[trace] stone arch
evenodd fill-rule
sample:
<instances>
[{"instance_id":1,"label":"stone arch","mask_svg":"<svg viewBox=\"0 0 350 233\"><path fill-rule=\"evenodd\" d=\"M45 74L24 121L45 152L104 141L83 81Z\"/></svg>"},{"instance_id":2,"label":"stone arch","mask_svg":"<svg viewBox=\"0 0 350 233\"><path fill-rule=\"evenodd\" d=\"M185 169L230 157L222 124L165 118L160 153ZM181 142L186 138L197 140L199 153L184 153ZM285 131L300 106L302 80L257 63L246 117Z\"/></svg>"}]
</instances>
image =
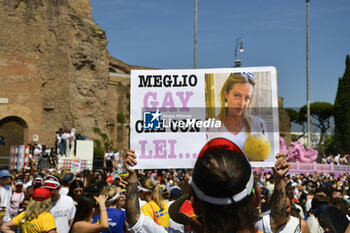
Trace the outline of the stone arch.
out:
<instances>
[{"instance_id":1,"label":"stone arch","mask_svg":"<svg viewBox=\"0 0 350 233\"><path fill-rule=\"evenodd\" d=\"M3 166L7 166L9 163L10 148L11 144L22 144L20 145L28 144L33 134L39 134L40 136L41 130L41 121L39 118L39 122L34 122L32 117L34 111L30 107L22 105L16 104L7 104L5 105L0 105L0 136L5 133L7 127L11 127L11 123L17 130L17 132L12 132L15 134L10 137L16 138L16 133L18 133L17 141L8 138L8 136L5 136L5 145L0 145L0 164ZM1 130L5 128L5 130Z\"/></svg>"},{"instance_id":2,"label":"stone arch","mask_svg":"<svg viewBox=\"0 0 350 233\"><path fill-rule=\"evenodd\" d=\"M3 139L3 143L0 147L0 163L4 165L8 165L9 163L10 153L10 149L11 145L21 145L25 144L25 137L27 137L28 131L28 126L26 122L21 118L16 116L10 116L0 119L0 135Z\"/></svg>"},{"instance_id":3,"label":"stone arch","mask_svg":"<svg viewBox=\"0 0 350 233\"><path fill-rule=\"evenodd\" d=\"M29 128L31 128L35 126L36 125L32 119L31 115L32 113L32 109L28 107L21 105L13 104L9 104L11 105L5 105L1 106L0 104L0 120L5 118L8 117L15 116L20 118L24 120Z\"/></svg>"}]
</instances>

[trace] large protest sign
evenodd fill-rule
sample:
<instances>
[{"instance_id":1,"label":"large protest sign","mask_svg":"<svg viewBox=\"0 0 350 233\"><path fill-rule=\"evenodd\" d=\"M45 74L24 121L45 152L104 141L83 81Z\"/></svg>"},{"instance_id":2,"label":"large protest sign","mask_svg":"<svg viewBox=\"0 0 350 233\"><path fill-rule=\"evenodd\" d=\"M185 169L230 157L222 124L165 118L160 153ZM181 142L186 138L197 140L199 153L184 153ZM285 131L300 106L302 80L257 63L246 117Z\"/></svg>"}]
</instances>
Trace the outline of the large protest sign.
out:
<instances>
[{"instance_id":1,"label":"large protest sign","mask_svg":"<svg viewBox=\"0 0 350 233\"><path fill-rule=\"evenodd\" d=\"M204 69L186 70L131 70L131 123L130 147L136 150L138 162L137 168L193 168L197 155L207 140L217 137L225 137L235 142L248 156L253 166L273 166L275 160L274 156L279 150L277 87L276 70L272 67L259 67L255 68ZM258 151L251 148L260 148Z\"/></svg>"}]
</instances>

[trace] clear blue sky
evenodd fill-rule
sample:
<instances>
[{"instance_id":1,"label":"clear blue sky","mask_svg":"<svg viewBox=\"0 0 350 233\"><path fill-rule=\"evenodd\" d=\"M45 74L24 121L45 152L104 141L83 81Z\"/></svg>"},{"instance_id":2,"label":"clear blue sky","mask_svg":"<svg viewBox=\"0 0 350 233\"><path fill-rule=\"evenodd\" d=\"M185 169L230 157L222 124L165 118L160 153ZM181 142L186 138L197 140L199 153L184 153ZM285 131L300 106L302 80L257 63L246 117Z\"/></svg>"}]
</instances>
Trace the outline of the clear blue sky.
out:
<instances>
[{"instance_id":1,"label":"clear blue sky","mask_svg":"<svg viewBox=\"0 0 350 233\"><path fill-rule=\"evenodd\" d=\"M276 66L278 73L278 95L283 97L285 107L300 107L306 103L306 4L305 0L280 0L220 1L198 0L198 68L225 68L233 66L235 42L238 37L244 37L244 53L238 55L242 62L242 66ZM109 43L107 47L112 56L129 64L157 68L170 69L193 68L194 40L194 0L90 0L92 7L93 18L100 27L105 30ZM334 103L339 78L344 74L346 54L350 54L350 0L310 0L310 101L324 101Z\"/></svg>"}]
</instances>

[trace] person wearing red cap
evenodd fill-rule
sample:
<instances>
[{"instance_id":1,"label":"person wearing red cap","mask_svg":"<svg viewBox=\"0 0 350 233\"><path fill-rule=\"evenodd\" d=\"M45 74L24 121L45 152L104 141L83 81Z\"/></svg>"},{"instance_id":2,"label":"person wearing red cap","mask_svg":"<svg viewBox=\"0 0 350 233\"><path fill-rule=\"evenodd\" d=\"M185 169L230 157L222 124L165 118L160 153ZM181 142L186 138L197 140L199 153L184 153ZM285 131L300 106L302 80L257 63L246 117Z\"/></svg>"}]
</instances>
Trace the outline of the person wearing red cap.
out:
<instances>
[{"instance_id":1,"label":"person wearing red cap","mask_svg":"<svg viewBox=\"0 0 350 233\"><path fill-rule=\"evenodd\" d=\"M50 211L54 217L55 221L57 225L57 231L60 233L68 233L73 222L76 210L73 199L66 195L62 195L59 193L61 186L60 181L58 177L52 175L48 175L45 179L44 183L43 183L42 187L48 189L51 194L51 200L52 208Z\"/></svg>"},{"instance_id":2,"label":"person wearing red cap","mask_svg":"<svg viewBox=\"0 0 350 233\"><path fill-rule=\"evenodd\" d=\"M213 233L225 232L242 233L249 233L258 232L255 228L256 216L255 210L258 205L260 195L258 187L254 182L254 175L250 164L246 157L239 147L229 140L221 138L217 138L208 142L199 154L190 183L192 191L189 197L195 214L200 217L200 221L194 220L190 216L182 215L196 232ZM133 150L129 150L123 163L129 172L129 183L127 187L126 206L126 219L129 224L129 231L133 233L140 232L140 233L153 232L161 233L170 232L179 232L168 228L163 228L155 223L149 218L140 212L137 191L137 178L135 170L131 167L137 164L136 156ZM287 217L282 211L285 207L285 190L283 185L276 184L278 196L275 200L275 205L272 219L273 225L285 223ZM276 176L281 177L280 182L288 171L290 166L285 159L284 155L278 153L274 171ZM280 212L279 215L274 212Z\"/></svg>"},{"instance_id":3,"label":"person wearing red cap","mask_svg":"<svg viewBox=\"0 0 350 233\"><path fill-rule=\"evenodd\" d=\"M8 222L1 226L1 231L4 233L12 233L14 229L20 227L23 233L56 233L56 226L55 221L53 215L49 212L51 208L51 201L50 196L51 196L50 192L46 189L42 188L38 188L34 190L34 191L31 199L26 210L18 215Z\"/></svg>"}]
</instances>

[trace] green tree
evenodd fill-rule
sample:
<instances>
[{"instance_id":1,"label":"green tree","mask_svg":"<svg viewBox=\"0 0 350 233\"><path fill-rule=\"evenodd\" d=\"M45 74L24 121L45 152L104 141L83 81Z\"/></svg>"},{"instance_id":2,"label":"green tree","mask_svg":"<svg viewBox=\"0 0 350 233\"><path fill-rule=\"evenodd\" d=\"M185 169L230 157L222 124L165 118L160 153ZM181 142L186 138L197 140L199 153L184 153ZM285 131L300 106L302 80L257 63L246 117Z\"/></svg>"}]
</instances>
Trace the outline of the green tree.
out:
<instances>
[{"instance_id":1,"label":"green tree","mask_svg":"<svg viewBox=\"0 0 350 233\"><path fill-rule=\"evenodd\" d=\"M334 110L335 132L335 138L336 148L339 153L346 154L350 154L350 58L347 54L345 63L346 63L345 71L343 77L338 79L338 87L336 97L334 104Z\"/></svg>"},{"instance_id":2,"label":"green tree","mask_svg":"<svg viewBox=\"0 0 350 233\"><path fill-rule=\"evenodd\" d=\"M325 135L327 131L330 127L331 126L330 121L334 113L332 104L325 102L315 102L310 104L310 114L311 116L310 123L316 127L320 129L320 133L321 133L320 137L319 144L323 143ZM300 109L299 114L306 118L307 110L307 106L305 105Z\"/></svg>"},{"instance_id":3,"label":"green tree","mask_svg":"<svg viewBox=\"0 0 350 233\"><path fill-rule=\"evenodd\" d=\"M285 110L287 113L290 119L290 122L293 123L297 124L301 126L302 126L302 130L303 134L297 137L294 141L298 141L299 139L305 135L305 127L306 117L302 114L294 109L290 108L286 108Z\"/></svg>"},{"instance_id":4,"label":"green tree","mask_svg":"<svg viewBox=\"0 0 350 233\"><path fill-rule=\"evenodd\" d=\"M334 155L338 153L336 149L335 137L333 133L331 136L327 137L325 137L324 144L324 150L325 154L332 154Z\"/></svg>"},{"instance_id":5,"label":"green tree","mask_svg":"<svg viewBox=\"0 0 350 233\"><path fill-rule=\"evenodd\" d=\"M96 127L94 127L93 130L95 134L99 135L102 140L102 144L100 140L95 139L94 142L95 143L94 152L97 158L103 158L105 152L109 146L113 146L113 141L109 139L108 135L106 133L102 133L100 129Z\"/></svg>"}]
</instances>

